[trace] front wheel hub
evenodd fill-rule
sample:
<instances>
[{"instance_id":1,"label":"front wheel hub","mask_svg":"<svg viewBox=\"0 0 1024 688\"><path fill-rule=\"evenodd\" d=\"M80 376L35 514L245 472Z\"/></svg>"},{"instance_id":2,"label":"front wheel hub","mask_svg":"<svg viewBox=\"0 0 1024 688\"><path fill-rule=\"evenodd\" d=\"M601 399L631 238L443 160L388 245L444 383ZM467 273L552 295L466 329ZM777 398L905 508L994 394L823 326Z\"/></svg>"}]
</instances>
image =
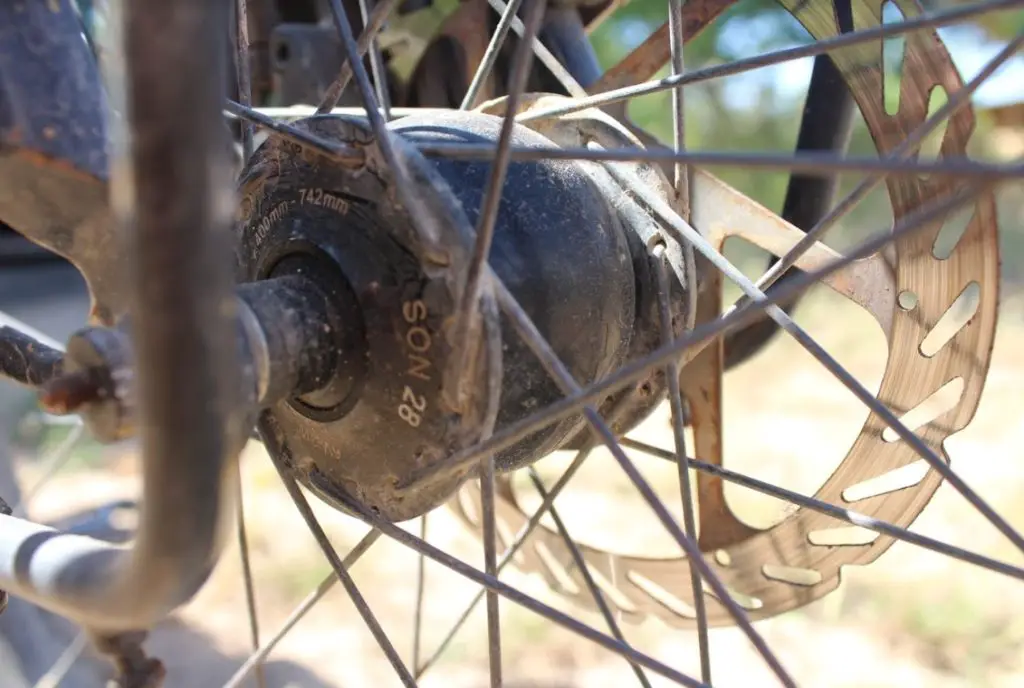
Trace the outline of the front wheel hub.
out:
<instances>
[{"instance_id":1,"label":"front wheel hub","mask_svg":"<svg viewBox=\"0 0 1024 688\"><path fill-rule=\"evenodd\" d=\"M246 282L280 276L284 269L330 285L345 316L339 324L360 340L351 346L348 378L336 383L334 396L317 392L279 404L271 410L291 450L294 476L327 500L341 506L353 498L393 521L415 517L444 502L470 473L464 468L408 484L410 475L483 438L489 401L477 391L466 408L454 408L445 392L450 361L460 342L453 341L459 290L491 166L490 162L421 157L412 144L466 143L495 145L501 128L500 104L491 104L491 112L455 112L408 117L390 125L413 173L414 192L431 207L450 209L444 221L460 245L440 256L429 237L422 237L398 201L397 181L378 160L364 124L357 120L321 115L296 123L322 137L363 147L368 162L357 169L278 140L270 140L254 154L243 177L239 224L238 280ZM648 247L668 242L681 259L681 251L637 205L608 202L624 193L603 167L592 162L548 161L510 163L499 211L489 263L579 383L589 384L659 345L655 279L649 268ZM480 346L469 389L483 391L490 366L502 366L496 424L507 425L546 407L563 395L508 323L501 321L501 361L491 360ZM499 470L513 470L580 440L583 418L577 414L526 437L494 457ZM511 143L517 147L551 147L585 135L637 146L615 123L595 112L591 118L538 130L517 125ZM627 431L655 407L665 386L662 373L656 372L639 384L645 391L619 417L617 431ZM660 171L637 164L639 174L668 197L670 187ZM685 321L681 266L673 287L677 330ZM614 404L631 390L607 398L605 406Z\"/></svg>"}]
</instances>

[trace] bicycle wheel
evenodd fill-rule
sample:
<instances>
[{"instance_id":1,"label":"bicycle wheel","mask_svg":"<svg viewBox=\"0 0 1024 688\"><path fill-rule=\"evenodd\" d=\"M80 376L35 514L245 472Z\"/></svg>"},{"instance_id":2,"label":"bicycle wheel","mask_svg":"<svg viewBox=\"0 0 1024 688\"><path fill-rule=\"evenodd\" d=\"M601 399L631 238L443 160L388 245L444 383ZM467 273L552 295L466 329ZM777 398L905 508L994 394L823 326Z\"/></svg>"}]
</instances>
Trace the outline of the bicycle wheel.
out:
<instances>
[{"instance_id":1,"label":"bicycle wheel","mask_svg":"<svg viewBox=\"0 0 1024 688\"><path fill-rule=\"evenodd\" d=\"M422 53L389 43L387 65L373 38L398 3L329 8L344 61L314 115L283 123L250 108L248 59L239 60L239 100L224 107L243 123L243 162L237 198L227 192L226 129L219 124L227 9L198 3L129 3L125 30L130 175L116 177L108 206L99 162L78 145L57 152L95 173L88 183L42 166L17 189L37 202L0 219L77 264L93 289L95 326L76 334L42 397L51 411L80 413L97 436L112 441L140 431L145 471L140 532L130 555L3 516L0 551L13 553L1 579L12 591L82 623L117 660L126 685L145 685L163 675L158 663L139 654L137 634L195 594L212 570L237 479L234 463L254 419L274 465L334 572L226 684L237 686L331 586L339 580L402 684L414 685L435 660L420 658L424 559L432 560L482 587L473 604L486 598L489 682L503 683L501 597L616 654L642 686L657 676L682 685L722 685L728 667L712 659L709 627L735 624L783 686L802 678L751 623L805 606L838 588L842 566L869 564L899 539L1014 579L1024 572L1011 564L907 529L944 482L1020 550L1024 539L950 466L944 442L967 425L978 406L994 342L999 290L996 185L1021 177L1020 166L970 161L971 96L1021 45L1013 39L965 85L934 28L1021 4L996 0L928 14L909 1L894 4L906 20L888 24L880 2L783 2L809 43L685 72L682 46L730 10L731 0L667 4L664 26L602 75L584 34L609 8L493 1L453 7ZM723 467L723 374L761 349L781 329L867 409L844 457L808 495ZM686 151L682 98L690 86L760 67L828 53L815 61L794 155ZM570 537L577 526L551 504L601 445L669 537L669 554L617 553ZM413 662L402 656L347 570L383 534L419 553ZM791 315L798 296L818 283L865 313L887 351L874 390L828 353ZM697 631L692 674L633 646L620 622L653 618ZM445 503L484 543L482 571L426 541L426 515ZM776 214L702 169L727 166L791 172L781 211ZM893 220L842 245L820 239L884 181ZM665 147L626 117L626 100L671 90L673 146ZM336 553L305 494L371 526L344 560ZM789 503L770 523L757 527L737 516L726 481ZM755 282L721 254L729 238L740 238L773 256L770 271ZM540 576L569 605L542 602L497 577L506 564ZM678 479L678 494L666 500L632 452L651 453ZM672 449L635 437L667 404ZM847 156L853 105L878 156ZM884 40L904 38L899 78L887 78ZM348 82L354 80L362 112L331 114ZM15 108L41 134L36 147L64 138L46 135L41 109ZM71 190L92 203L56 213L51 200ZM738 285L745 297L723 313L723 277ZM838 173L862 175L845 198L834 204ZM599 614L608 634L573 617L579 606ZM416 20L394 20L381 39L397 41ZM111 211L133 231L124 246L110 230ZM538 505L528 510L519 476L532 483ZM251 126L265 127L270 137L253 151ZM920 160L917 148L938 143L934 162ZM397 524L423 517L420 538ZM226 270L229 238L234 253L234 292ZM237 31L236 49L249 56L248 31ZM568 466L543 458L570 451ZM237 26L252 27L242 1ZM673 75L650 81L667 61ZM545 464L560 477L545 486Z\"/></svg>"}]
</instances>

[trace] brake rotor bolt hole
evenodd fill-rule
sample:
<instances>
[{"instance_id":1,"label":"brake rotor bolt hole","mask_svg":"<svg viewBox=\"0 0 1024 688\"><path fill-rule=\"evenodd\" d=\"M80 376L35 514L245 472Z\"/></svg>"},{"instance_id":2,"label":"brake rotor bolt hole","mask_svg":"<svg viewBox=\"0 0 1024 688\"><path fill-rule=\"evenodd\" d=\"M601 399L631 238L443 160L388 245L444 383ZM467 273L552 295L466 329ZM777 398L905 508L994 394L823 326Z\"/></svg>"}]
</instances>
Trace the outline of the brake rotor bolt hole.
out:
<instances>
[{"instance_id":1,"label":"brake rotor bolt hole","mask_svg":"<svg viewBox=\"0 0 1024 688\"><path fill-rule=\"evenodd\" d=\"M906 311L912 311L918 306L918 298L917 294L908 290L906 290L899 293L897 300L900 308Z\"/></svg>"}]
</instances>

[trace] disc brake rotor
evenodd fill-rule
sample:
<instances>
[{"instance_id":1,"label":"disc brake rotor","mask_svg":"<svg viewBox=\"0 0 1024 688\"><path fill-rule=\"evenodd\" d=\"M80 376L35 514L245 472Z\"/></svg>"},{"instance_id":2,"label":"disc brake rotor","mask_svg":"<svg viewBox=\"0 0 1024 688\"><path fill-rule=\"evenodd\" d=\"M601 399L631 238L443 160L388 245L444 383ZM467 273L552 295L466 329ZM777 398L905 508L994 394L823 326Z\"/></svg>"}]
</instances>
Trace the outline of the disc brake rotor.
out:
<instances>
[{"instance_id":1,"label":"disc brake rotor","mask_svg":"<svg viewBox=\"0 0 1024 688\"><path fill-rule=\"evenodd\" d=\"M936 243L944 222L894 242L893 250L854 264L828 285L870 313L886 335L888 359L877 397L905 421L936 453L949 460L942 445L947 437L964 428L974 415L988 368L996 323L998 294L998 247L994 197L988 193L978 198L968 223L950 252ZM805 605L838 587L844 565L865 565L877 559L893 542L816 512L796 508L771 529L759 530L741 522L726 503L721 478L699 475L700 545L720 577L753 618L765 618ZM881 156L894 149L926 119L933 89L955 93L963 84L946 50L932 30L907 33L897 113L887 114L883 92L884 72L882 43L865 43L831 53L861 112ZM859 512L906 528L923 510L942 480L934 470L921 470L908 479L903 475L925 462L871 413L841 464L814 496L823 502L848 505ZM690 566L681 558L651 558L619 555L596 547L578 545L595 579L625 619L640 621L652 615L678 627L694 621ZM695 183L692 223L720 249L726 237L738 235L778 256L784 254L802 234L753 202L699 171ZM680 375L694 433L696 458L722 464L722 351L720 342L709 347L687 365ZM560 535L541 526L526 540L516 561L521 571L541 574L554 589L585 607L597 608ZM817 41L882 24L882 0L780 0L782 4ZM895 222L959 188L955 179L900 176L887 181ZM498 529L506 547L529 519L513 491L511 477L503 476L497 486ZM964 156L975 122L970 108L963 108L947 123L941 145L942 156ZM448 503L468 526L478 530L479 485L473 481ZM710 270L700 296L698 319L706 321L721 313L721 276ZM938 414L914 420L911 412L950 386L960 390L958 400ZM701 17L700 28L732 1L694 0L685 6L689 17ZM796 266L807 271L828 262L836 254L819 243ZM708 622L716 626L732 623L726 609L708 593ZM977 295L970 318L954 315L963 294ZM895 3L908 19L922 11L912 0L899 0ZM964 323L952 336L936 342L951 320Z\"/></svg>"}]
</instances>

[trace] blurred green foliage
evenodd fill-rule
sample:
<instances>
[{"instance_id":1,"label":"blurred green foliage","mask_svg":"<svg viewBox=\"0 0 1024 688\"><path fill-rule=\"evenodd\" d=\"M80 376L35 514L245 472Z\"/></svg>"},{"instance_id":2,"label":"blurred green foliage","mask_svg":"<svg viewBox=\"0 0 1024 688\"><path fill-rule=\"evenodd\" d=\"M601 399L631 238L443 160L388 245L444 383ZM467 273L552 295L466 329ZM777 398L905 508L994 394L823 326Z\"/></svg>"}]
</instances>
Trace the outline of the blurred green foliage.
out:
<instances>
[{"instance_id":1,"label":"blurred green foliage","mask_svg":"<svg viewBox=\"0 0 1024 688\"><path fill-rule=\"evenodd\" d=\"M686 92L686 144L696 150L790 152L794 149L806 90L779 89L777 81L769 78L757 80L729 77L692 85ZM739 0L685 47L686 68L707 66L811 41L803 27L775 0ZM668 18L665 0L634 0L623 7L591 35L601 65L608 68L619 61ZM1024 281L1024 243L1024 193L1009 187L1000 197L1004 276L1013 282ZM829 237L828 242L838 248L881 229L893 222L887 194L878 190L858 206ZM783 173L720 168L712 172L769 208L780 211L789 177ZM671 141L671 94L665 92L637 98L628 109L634 122L664 141ZM983 29L966 38L968 46L986 42L998 45L1024 28L1024 11L999 13L979 20L975 25ZM898 107L903 41L895 38L884 45L886 72L882 96L890 113ZM987 158L1002 152L985 116L981 114L970 153ZM851 155L878 155L862 118L857 114L850 150ZM841 180L841 190L850 190L861 178L857 175L845 175ZM947 95L936 89L929 107L933 111L942 105ZM927 9L940 9L953 4L953 0L926 0ZM922 146L922 157L936 155L938 139ZM901 21L897 11L885 21ZM669 75L667 67L657 77ZM737 103L736 91L743 91ZM1024 130L1016 133L1024 139Z\"/></svg>"}]
</instances>

